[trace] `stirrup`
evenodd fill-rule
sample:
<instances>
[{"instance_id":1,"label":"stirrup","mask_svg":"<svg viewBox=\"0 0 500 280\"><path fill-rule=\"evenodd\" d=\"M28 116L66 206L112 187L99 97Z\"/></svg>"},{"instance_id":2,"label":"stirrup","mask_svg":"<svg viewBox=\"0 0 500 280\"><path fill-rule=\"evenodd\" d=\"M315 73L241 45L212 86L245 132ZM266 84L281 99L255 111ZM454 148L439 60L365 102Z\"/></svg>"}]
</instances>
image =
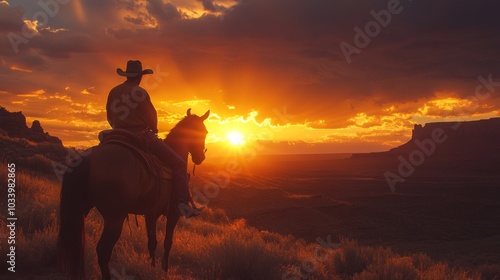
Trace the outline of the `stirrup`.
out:
<instances>
[{"instance_id":1,"label":"stirrup","mask_svg":"<svg viewBox=\"0 0 500 280\"><path fill-rule=\"evenodd\" d=\"M178 205L178 209L181 215L187 218L195 217L200 215L201 214L201 210L199 210L196 208L191 207L185 203L181 203L179 204Z\"/></svg>"},{"instance_id":2,"label":"stirrup","mask_svg":"<svg viewBox=\"0 0 500 280\"><path fill-rule=\"evenodd\" d=\"M198 207L194 204L193 203L192 208L197 210L201 212L202 211L206 208L206 205L201 205L203 206Z\"/></svg>"}]
</instances>

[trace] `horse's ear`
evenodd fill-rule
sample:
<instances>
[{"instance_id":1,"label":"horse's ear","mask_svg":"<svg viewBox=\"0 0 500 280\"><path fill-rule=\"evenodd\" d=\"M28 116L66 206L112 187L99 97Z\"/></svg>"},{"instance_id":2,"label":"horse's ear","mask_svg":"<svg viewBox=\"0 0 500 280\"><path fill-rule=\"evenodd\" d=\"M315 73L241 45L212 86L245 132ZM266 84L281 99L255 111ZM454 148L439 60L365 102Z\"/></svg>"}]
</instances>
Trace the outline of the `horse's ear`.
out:
<instances>
[{"instance_id":1,"label":"horse's ear","mask_svg":"<svg viewBox=\"0 0 500 280\"><path fill-rule=\"evenodd\" d=\"M191 109L190 107L187 111L187 116L191 116Z\"/></svg>"},{"instance_id":2,"label":"horse's ear","mask_svg":"<svg viewBox=\"0 0 500 280\"><path fill-rule=\"evenodd\" d=\"M201 117L202 120L206 120L209 116L210 114L210 110L209 110L202 116Z\"/></svg>"}]
</instances>

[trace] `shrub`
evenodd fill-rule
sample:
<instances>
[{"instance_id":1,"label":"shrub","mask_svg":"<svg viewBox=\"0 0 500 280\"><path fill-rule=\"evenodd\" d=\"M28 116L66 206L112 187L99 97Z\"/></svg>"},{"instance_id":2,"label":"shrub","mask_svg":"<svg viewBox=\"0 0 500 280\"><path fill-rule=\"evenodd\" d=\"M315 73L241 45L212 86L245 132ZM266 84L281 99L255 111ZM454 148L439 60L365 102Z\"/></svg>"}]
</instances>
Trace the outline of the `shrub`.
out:
<instances>
[{"instance_id":1,"label":"shrub","mask_svg":"<svg viewBox=\"0 0 500 280\"><path fill-rule=\"evenodd\" d=\"M425 280L441 279L444 280L477 280L481 279L480 275L476 275L470 276L464 271L449 267L447 264L441 263L437 263L432 266L427 270L420 272L420 279Z\"/></svg>"},{"instance_id":2,"label":"shrub","mask_svg":"<svg viewBox=\"0 0 500 280\"><path fill-rule=\"evenodd\" d=\"M479 273L480 272L482 280L500 280L500 265L496 264L498 265L483 265L478 268Z\"/></svg>"},{"instance_id":3,"label":"shrub","mask_svg":"<svg viewBox=\"0 0 500 280\"><path fill-rule=\"evenodd\" d=\"M341 250L336 250L333 256L333 266L335 273L340 275L347 276L351 276L355 274L363 271L372 260L373 254L370 248L363 248L355 241L350 239L342 238L341 241Z\"/></svg>"},{"instance_id":4,"label":"shrub","mask_svg":"<svg viewBox=\"0 0 500 280\"><path fill-rule=\"evenodd\" d=\"M304 274L308 280L331 279L373 279L420 279L424 280L445 279L461 280L476 279L500 279L500 265L483 266L475 273L471 273L432 261L427 255L420 253L402 257L387 248L360 246L357 241L346 238L341 238L341 247L334 249L321 248L318 244L308 244L291 236L286 236L249 227L243 219L231 221L222 210L205 209L199 218L187 220L181 219L175 233L173 246L170 259L169 279L199 279L210 280L229 279L252 280L281 279L288 272L288 279L300 279ZM15 276L31 279L65 279L57 270L55 260L57 236L57 213L59 205L60 182L46 178L28 170L16 171L18 208L16 215L23 218L18 220L17 251L21 273ZM166 275L159 264L163 253L163 242L165 235L165 218L160 219L157 228L158 248L156 253L158 265L153 268L150 264L144 218L131 216L129 220L125 222L121 237L115 246L110 264L113 276L117 279L130 276L137 280L146 279L165 279ZM103 219L95 209L90 212L85 221L86 229L86 272L88 279L99 279L100 275L95 249L103 227ZM4 227L5 214L0 213L0 226ZM0 170L0 176L5 178L7 170L4 168ZM6 253L0 256L0 262L6 263ZM4 183L0 190L6 191Z\"/></svg>"},{"instance_id":5,"label":"shrub","mask_svg":"<svg viewBox=\"0 0 500 280\"><path fill-rule=\"evenodd\" d=\"M387 259L385 263L377 262L376 264L372 265L365 271L355 276L353 279L359 280L363 279L372 280L383 280L387 279L400 280L414 280L418 279L418 270L414 266L411 257L394 257Z\"/></svg>"}]
</instances>

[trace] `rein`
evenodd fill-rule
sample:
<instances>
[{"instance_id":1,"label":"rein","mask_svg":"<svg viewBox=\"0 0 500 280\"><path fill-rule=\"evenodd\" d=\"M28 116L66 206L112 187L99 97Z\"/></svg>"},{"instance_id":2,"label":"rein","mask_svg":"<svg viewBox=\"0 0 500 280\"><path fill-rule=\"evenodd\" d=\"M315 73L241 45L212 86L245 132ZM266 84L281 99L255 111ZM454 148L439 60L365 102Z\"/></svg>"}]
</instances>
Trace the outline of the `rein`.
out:
<instances>
[{"instance_id":1,"label":"rein","mask_svg":"<svg viewBox=\"0 0 500 280\"><path fill-rule=\"evenodd\" d=\"M196 176L196 165L198 164L194 164L193 167L193 173L192 171L193 176ZM208 149L205 148L204 153L206 153Z\"/></svg>"}]
</instances>

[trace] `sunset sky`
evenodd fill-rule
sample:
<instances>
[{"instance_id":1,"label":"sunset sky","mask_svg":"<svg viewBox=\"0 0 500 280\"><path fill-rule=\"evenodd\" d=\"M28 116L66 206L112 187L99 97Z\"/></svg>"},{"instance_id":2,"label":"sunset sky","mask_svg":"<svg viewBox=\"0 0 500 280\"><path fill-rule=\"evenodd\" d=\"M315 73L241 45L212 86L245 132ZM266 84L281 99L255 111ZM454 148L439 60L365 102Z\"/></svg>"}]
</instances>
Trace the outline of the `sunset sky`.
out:
<instances>
[{"instance_id":1,"label":"sunset sky","mask_svg":"<svg viewBox=\"0 0 500 280\"><path fill-rule=\"evenodd\" d=\"M446 120L472 120L500 116L500 1L432 0L365 0L171 0L132 1L128 0L80 0L0 1L0 105L11 111L22 111L30 122L37 119L50 134L57 136L68 146L88 146L96 144L97 131L109 128L104 110L109 89L125 80L116 74L116 68L125 68L128 59L138 59L156 74L144 77L142 85L150 94L159 115L162 136L191 108L194 113L201 114L210 109L212 113L206 124L209 131L207 146L250 146L258 139L264 153L302 153L383 151L408 141L414 124ZM351 51L347 58L341 47L342 41Z\"/></svg>"}]
</instances>

